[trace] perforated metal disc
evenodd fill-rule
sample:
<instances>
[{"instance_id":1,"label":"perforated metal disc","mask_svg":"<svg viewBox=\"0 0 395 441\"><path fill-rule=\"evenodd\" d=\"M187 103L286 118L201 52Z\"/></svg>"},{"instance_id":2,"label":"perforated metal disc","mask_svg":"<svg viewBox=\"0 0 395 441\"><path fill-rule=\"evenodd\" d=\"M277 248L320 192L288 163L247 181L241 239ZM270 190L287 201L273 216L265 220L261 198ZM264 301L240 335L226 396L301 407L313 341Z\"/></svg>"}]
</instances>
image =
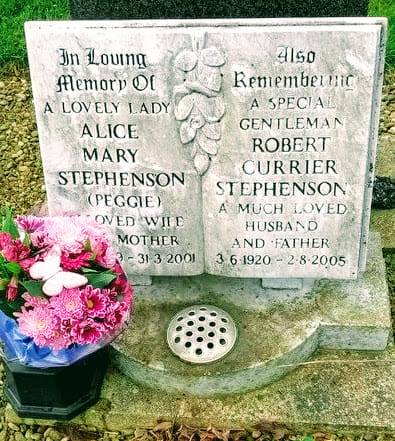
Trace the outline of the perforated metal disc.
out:
<instances>
[{"instance_id":1,"label":"perforated metal disc","mask_svg":"<svg viewBox=\"0 0 395 441\"><path fill-rule=\"evenodd\" d=\"M209 363L218 360L227 354L233 347L236 341L237 335L237 329L233 320L228 313L214 306L206 305L195 305L184 309L176 314L172 319L169 325L167 333L167 341L170 348L174 354L183 360L192 363Z\"/></svg>"}]
</instances>

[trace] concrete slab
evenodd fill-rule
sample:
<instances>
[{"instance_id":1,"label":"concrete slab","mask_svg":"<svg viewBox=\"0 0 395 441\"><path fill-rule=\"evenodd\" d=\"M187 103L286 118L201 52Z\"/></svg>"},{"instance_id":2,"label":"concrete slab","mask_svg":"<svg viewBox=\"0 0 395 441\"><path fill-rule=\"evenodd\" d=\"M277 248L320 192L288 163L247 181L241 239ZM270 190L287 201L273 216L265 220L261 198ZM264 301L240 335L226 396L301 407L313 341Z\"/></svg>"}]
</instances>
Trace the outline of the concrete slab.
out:
<instances>
[{"instance_id":1,"label":"concrete slab","mask_svg":"<svg viewBox=\"0 0 395 441\"><path fill-rule=\"evenodd\" d=\"M132 433L136 427L154 427L158 420L174 421L200 427L251 428L267 421L284 423L295 430L305 431L314 429L358 432L371 431L390 431L395 434L395 349L391 349L379 353L367 352L322 351L308 362L300 365L292 372L278 381L264 388L248 393L212 398L191 396L187 394L169 394L159 390L136 385L128 378L115 370L109 372L105 380L101 399L97 404L80 416L70 422L78 426L93 427L104 430ZM44 421L20 419L8 405L6 412L6 421L15 423L42 424ZM49 426L55 422L45 421Z\"/></svg>"}]
</instances>

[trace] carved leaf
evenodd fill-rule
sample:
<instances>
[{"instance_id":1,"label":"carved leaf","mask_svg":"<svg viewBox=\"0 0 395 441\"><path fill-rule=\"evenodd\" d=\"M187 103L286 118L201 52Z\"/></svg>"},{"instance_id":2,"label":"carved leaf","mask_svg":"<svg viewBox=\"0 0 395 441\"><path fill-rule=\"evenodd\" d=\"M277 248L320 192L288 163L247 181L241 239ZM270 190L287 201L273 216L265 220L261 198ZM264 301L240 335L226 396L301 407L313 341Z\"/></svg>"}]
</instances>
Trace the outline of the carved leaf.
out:
<instances>
[{"instance_id":1,"label":"carved leaf","mask_svg":"<svg viewBox=\"0 0 395 441\"><path fill-rule=\"evenodd\" d=\"M210 89L216 91L214 92L219 92L221 88L221 75L219 69L220 68L208 66L202 63L199 63L197 69L197 77L199 82L203 85Z\"/></svg>"},{"instance_id":2,"label":"carved leaf","mask_svg":"<svg viewBox=\"0 0 395 441\"><path fill-rule=\"evenodd\" d=\"M187 95L182 98L181 99L175 107L175 112L174 112L176 120L184 120L188 117L192 110L194 104L194 100L192 96L191 95Z\"/></svg>"},{"instance_id":3,"label":"carved leaf","mask_svg":"<svg viewBox=\"0 0 395 441\"><path fill-rule=\"evenodd\" d=\"M207 123L203 126L202 130L205 135L209 138L213 140L219 140L221 137L221 127L220 123Z\"/></svg>"},{"instance_id":4,"label":"carved leaf","mask_svg":"<svg viewBox=\"0 0 395 441\"><path fill-rule=\"evenodd\" d=\"M210 160L207 154L199 151L194 158L194 165L199 174L202 175L206 172L209 166Z\"/></svg>"},{"instance_id":5,"label":"carved leaf","mask_svg":"<svg viewBox=\"0 0 395 441\"><path fill-rule=\"evenodd\" d=\"M185 121L181 123L180 130L180 138L182 143L185 144L189 143L191 141L195 138L196 133L196 129L190 126L188 122Z\"/></svg>"},{"instance_id":6,"label":"carved leaf","mask_svg":"<svg viewBox=\"0 0 395 441\"><path fill-rule=\"evenodd\" d=\"M203 63L206 65L211 66L222 66L225 62L225 60L223 56L217 48L213 47L208 47L210 48L203 49L201 53Z\"/></svg>"},{"instance_id":7,"label":"carved leaf","mask_svg":"<svg viewBox=\"0 0 395 441\"><path fill-rule=\"evenodd\" d=\"M201 130L197 134L197 141L202 150L209 154L210 155L216 155L218 151L218 145L216 141L208 138L205 135Z\"/></svg>"},{"instance_id":8,"label":"carved leaf","mask_svg":"<svg viewBox=\"0 0 395 441\"><path fill-rule=\"evenodd\" d=\"M195 157L199 150L199 147L196 141L192 144L191 151L191 157L194 158L195 158Z\"/></svg>"},{"instance_id":9,"label":"carved leaf","mask_svg":"<svg viewBox=\"0 0 395 441\"><path fill-rule=\"evenodd\" d=\"M194 99L197 106L203 115L207 122L213 123L214 122L218 122L222 117L225 111L224 103L221 97L216 97L208 98L202 95L195 95Z\"/></svg>"},{"instance_id":10,"label":"carved leaf","mask_svg":"<svg viewBox=\"0 0 395 441\"><path fill-rule=\"evenodd\" d=\"M177 55L175 59L175 66L181 70L185 72L188 72L192 70L196 65L197 61L197 54L189 50L184 50Z\"/></svg>"}]
</instances>

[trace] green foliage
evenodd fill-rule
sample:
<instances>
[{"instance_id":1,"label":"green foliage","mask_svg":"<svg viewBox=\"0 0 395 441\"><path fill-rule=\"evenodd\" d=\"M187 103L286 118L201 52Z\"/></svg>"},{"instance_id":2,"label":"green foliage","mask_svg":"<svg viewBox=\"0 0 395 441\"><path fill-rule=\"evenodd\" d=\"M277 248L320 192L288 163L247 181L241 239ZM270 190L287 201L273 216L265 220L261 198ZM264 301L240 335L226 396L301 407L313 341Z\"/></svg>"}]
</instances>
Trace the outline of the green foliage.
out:
<instances>
[{"instance_id":1,"label":"green foliage","mask_svg":"<svg viewBox=\"0 0 395 441\"><path fill-rule=\"evenodd\" d=\"M93 265L89 268L82 267L81 270L86 278L88 279L88 283L95 288L99 288L101 289L107 287L110 283L116 279L116 275L110 270L107 270L97 265Z\"/></svg>"},{"instance_id":2,"label":"green foliage","mask_svg":"<svg viewBox=\"0 0 395 441\"><path fill-rule=\"evenodd\" d=\"M15 262L9 262L5 264L4 263L4 267L13 275L17 277L21 272L22 270L19 264Z\"/></svg>"},{"instance_id":3,"label":"green foliage","mask_svg":"<svg viewBox=\"0 0 395 441\"><path fill-rule=\"evenodd\" d=\"M395 0L370 0L369 5L369 16L388 17L388 34L386 54L386 63L387 67L395 66Z\"/></svg>"},{"instance_id":4,"label":"green foliage","mask_svg":"<svg viewBox=\"0 0 395 441\"><path fill-rule=\"evenodd\" d=\"M13 218L13 214L11 209L7 208L1 210L0 214L1 218L1 231L9 233L12 237L14 239L20 238L19 237L19 233L17 227Z\"/></svg>"},{"instance_id":5,"label":"green foliage","mask_svg":"<svg viewBox=\"0 0 395 441\"><path fill-rule=\"evenodd\" d=\"M23 303L24 303L22 299L20 298L12 302L7 300L2 296L0 298L0 310L10 317L15 319L14 312L19 312L21 309Z\"/></svg>"},{"instance_id":6,"label":"green foliage","mask_svg":"<svg viewBox=\"0 0 395 441\"><path fill-rule=\"evenodd\" d=\"M7 63L14 63L21 66L26 64L27 58L23 26L25 21L34 20L63 19L69 18L69 13L68 0L0 0L0 66L4 66Z\"/></svg>"},{"instance_id":7,"label":"green foliage","mask_svg":"<svg viewBox=\"0 0 395 441\"><path fill-rule=\"evenodd\" d=\"M112 272L108 271L100 273L95 273L91 272L84 274L87 278L89 282L89 284L93 286L95 288L104 288L108 286L116 277Z\"/></svg>"},{"instance_id":8,"label":"green foliage","mask_svg":"<svg viewBox=\"0 0 395 441\"><path fill-rule=\"evenodd\" d=\"M32 296L39 297L45 297L45 296L42 290L43 283L42 281L28 280L26 281L20 282L20 283Z\"/></svg>"}]
</instances>

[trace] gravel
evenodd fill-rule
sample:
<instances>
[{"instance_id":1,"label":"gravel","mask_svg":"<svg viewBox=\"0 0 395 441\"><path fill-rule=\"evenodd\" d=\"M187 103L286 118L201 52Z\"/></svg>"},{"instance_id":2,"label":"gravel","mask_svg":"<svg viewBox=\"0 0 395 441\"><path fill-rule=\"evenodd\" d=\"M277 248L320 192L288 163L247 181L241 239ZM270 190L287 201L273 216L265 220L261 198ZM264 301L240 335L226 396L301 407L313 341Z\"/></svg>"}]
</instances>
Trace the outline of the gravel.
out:
<instances>
[{"instance_id":1,"label":"gravel","mask_svg":"<svg viewBox=\"0 0 395 441\"><path fill-rule=\"evenodd\" d=\"M17 214L38 209L45 201L45 189L38 143L38 135L32 107L32 97L27 70L16 71L0 74L0 206L9 205ZM265 427L265 430L254 430L250 432L242 430L230 431L221 431L213 428L199 429L186 426L176 426L169 422L164 430L162 424L158 425L159 429L136 429L134 435L123 435L117 432L101 432L65 425L57 427L7 423L4 416L5 402L2 391L4 379L4 371L0 364L0 441L22 441L26 440L47 441L82 441L86 440L119 441L170 441L174 440L187 441L213 441L218 440L227 441L302 440L309 441L314 438L295 435L283 427ZM395 70L387 76L383 99L383 106L380 121L380 132L382 137L387 137L395 146ZM381 441L395 439L392 435L378 435L369 433L355 437L322 433L316 433L313 437L318 441L332 440L351 441Z\"/></svg>"},{"instance_id":2,"label":"gravel","mask_svg":"<svg viewBox=\"0 0 395 441\"><path fill-rule=\"evenodd\" d=\"M30 208L45 200L45 190L40 156L38 144L38 134L32 107L32 98L27 71L16 71L0 77L0 174L1 178L0 185L0 206L8 205L14 209L16 213L26 213Z\"/></svg>"}]
</instances>

